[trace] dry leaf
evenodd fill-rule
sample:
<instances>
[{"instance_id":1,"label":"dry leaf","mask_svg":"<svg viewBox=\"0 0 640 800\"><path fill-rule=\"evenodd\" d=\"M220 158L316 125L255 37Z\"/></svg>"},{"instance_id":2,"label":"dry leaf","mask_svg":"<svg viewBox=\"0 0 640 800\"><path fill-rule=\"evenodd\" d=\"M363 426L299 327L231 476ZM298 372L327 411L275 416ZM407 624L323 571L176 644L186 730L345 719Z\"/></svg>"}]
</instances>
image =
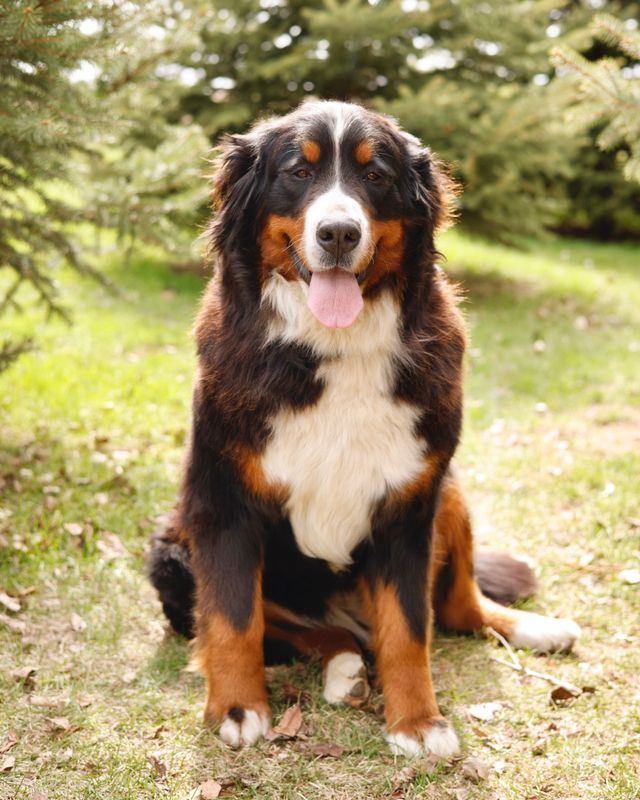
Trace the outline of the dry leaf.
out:
<instances>
[{"instance_id":1,"label":"dry leaf","mask_svg":"<svg viewBox=\"0 0 640 800\"><path fill-rule=\"evenodd\" d=\"M391 797L395 800L401 800L404 796L404 792L413 781L417 774L417 770L412 767L405 767L396 774L393 779L393 785Z\"/></svg>"},{"instance_id":2,"label":"dry leaf","mask_svg":"<svg viewBox=\"0 0 640 800\"><path fill-rule=\"evenodd\" d=\"M79 633L85 631L87 627L87 624L83 618L74 611L71 615L70 620L71 626L74 631Z\"/></svg>"},{"instance_id":3,"label":"dry leaf","mask_svg":"<svg viewBox=\"0 0 640 800\"><path fill-rule=\"evenodd\" d=\"M106 531L102 531L96 545L98 550L100 550L107 560L113 560L117 558L128 556L129 554L119 537L114 533Z\"/></svg>"},{"instance_id":4,"label":"dry leaf","mask_svg":"<svg viewBox=\"0 0 640 800\"><path fill-rule=\"evenodd\" d=\"M483 761L473 757L469 757L462 762L462 775L467 779L475 783L477 783L488 778L489 774L489 766Z\"/></svg>"},{"instance_id":5,"label":"dry leaf","mask_svg":"<svg viewBox=\"0 0 640 800\"><path fill-rule=\"evenodd\" d=\"M30 800L49 800L48 795L44 793L39 791L36 791L31 794Z\"/></svg>"},{"instance_id":6,"label":"dry leaf","mask_svg":"<svg viewBox=\"0 0 640 800\"><path fill-rule=\"evenodd\" d=\"M22 621L12 618L4 614L0 614L0 623L4 624L12 631L16 633L25 633L27 629L26 624Z\"/></svg>"},{"instance_id":7,"label":"dry leaf","mask_svg":"<svg viewBox=\"0 0 640 800\"><path fill-rule=\"evenodd\" d=\"M272 729L270 738L275 738L278 736L284 736L288 738L294 738L299 732L302 725L302 716L300 706L297 702L285 711L279 723Z\"/></svg>"},{"instance_id":8,"label":"dry leaf","mask_svg":"<svg viewBox=\"0 0 640 800\"><path fill-rule=\"evenodd\" d=\"M24 667L11 670L10 675L17 681L22 681L25 687L32 687L35 682L36 667L30 666Z\"/></svg>"},{"instance_id":9,"label":"dry leaf","mask_svg":"<svg viewBox=\"0 0 640 800\"><path fill-rule=\"evenodd\" d=\"M618 575L618 579L624 583L630 585L635 585L640 583L640 569L634 569L626 569L621 571Z\"/></svg>"},{"instance_id":10,"label":"dry leaf","mask_svg":"<svg viewBox=\"0 0 640 800\"><path fill-rule=\"evenodd\" d=\"M19 739L15 731L10 730L7 735L7 737L4 742L0 746L0 754L3 754L7 752L18 743Z\"/></svg>"},{"instance_id":11,"label":"dry leaf","mask_svg":"<svg viewBox=\"0 0 640 800\"><path fill-rule=\"evenodd\" d=\"M65 705L69 702L69 698L63 697L50 697L39 695L30 695L28 698L28 702L31 706L45 708L56 708Z\"/></svg>"},{"instance_id":12,"label":"dry leaf","mask_svg":"<svg viewBox=\"0 0 640 800\"><path fill-rule=\"evenodd\" d=\"M147 755L147 760L155 770L161 778L165 777L167 773L167 767L156 755L152 753Z\"/></svg>"},{"instance_id":13,"label":"dry leaf","mask_svg":"<svg viewBox=\"0 0 640 800\"><path fill-rule=\"evenodd\" d=\"M68 533L73 536L80 536L83 534L84 528L82 524L78 523L65 523L63 526Z\"/></svg>"},{"instance_id":14,"label":"dry leaf","mask_svg":"<svg viewBox=\"0 0 640 800\"><path fill-rule=\"evenodd\" d=\"M301 706L308 703L310 699L310 696L308 692L303 690L292 683L286 682L283 687L284 697L287 702L292 703L299 703Z\"/></svg>"},{"instance_id":15,"label":"dry leaf","mask_svg":"<svg viewBox=\"0 0 640 800\"><path fill-rule=\"evenodd\" d=\"M547 743L545 737L541 737L535 741L532 747L532 755L537 756L543 755L545 752Z\"/></svg>"},{"instance_id":16,"label":"dry leaf","mask_svg":"<svg viewBox=\"0 0 640 800\"><path fill-rule=\"evenodd\" d=\"M216 781L210 779L201 784L191 793L190 800L214 800L219 797L222 790L222 785Z\"/></svg>"},{"instance_id":17,"label":"dry leaf","mask_svg":"<svg viewBox=\"0 0 640 800\"><path fill-rule=\"evenodd\" d=\"M86 708L94 702L94 698L90 695L86 693L77 693L75 700L77 704L80 708Z\"/></svg>"},{"instance_id":18,"label":"dry leaf","mask_svg":"<svg viewBox=\"0 0 640 800\"><path fill-rule=\"evenodd\" d=\"M64 717L55 717L51 718L46 718L46 720L50 725L53 730L60 731L69 731L71 726L68 719Z\"/></svg>"},{"instance_id":19,"label":"dry leaf","mask_svg":"<svg viewBox=\"0 0 640 800\"><path fill-rule=\"evenodd\" d=\"M6 756L4 760L0 764L0 772L7 772L11 770L15 766L16 760L14 756Z\"/></svg>"},{"instance_id":20,"label":"dry leaf","mask_svg":"<svg viewBox=\"0 0 640 800\"><path fill-rule=\"evenodd\" d=\"M551 703L557 705L564 705L569 703L581 694L580 690L574 690L564 686L558 686L551 691L550 698Z\"/></svg>"},{"instance_id":21,"label":"dry leaf","mask_svg":"<svg viewBox=\"0 0 640 800\"><path fill-rule=\"evenodd\" d=\"M466 787L460 787L448 790L448 794L455 800L465 800L468 796L470 790Z\"/></svg>"},{"instance_id":22,"label":"dry leaf","mask_svg":"<svg viewBox=\"0 0 640 800\"><path fill-rule=\"evenodd\" d=\"M318 757L327 757L340 758L344 752L344 747L335 743L313 743L308 746L308 750Z\"/></svg>"},{"instance_id":23,"label":"dry leaf","mask_svg":"<svg viewBox=\"0 0 640 800\"><path fill-rule=\"evenodd\" d=\"M468 708L468 712L470 716L476 719L484 721L491 721L497 713L501 711L504 704L499 701L492 701L473 705Z\"/></svg>"},{"instance_id":24,"label":"dry leaf","mask_svg":"<svg viewBox=\"0 0 640 800\"><path fill-rule=\"evenodd\" d=\"M11 596L4 592L0 591L0 604L4 605L9 611L18 612L22 609L19 600Z\"/></svg>"}]
</instances>

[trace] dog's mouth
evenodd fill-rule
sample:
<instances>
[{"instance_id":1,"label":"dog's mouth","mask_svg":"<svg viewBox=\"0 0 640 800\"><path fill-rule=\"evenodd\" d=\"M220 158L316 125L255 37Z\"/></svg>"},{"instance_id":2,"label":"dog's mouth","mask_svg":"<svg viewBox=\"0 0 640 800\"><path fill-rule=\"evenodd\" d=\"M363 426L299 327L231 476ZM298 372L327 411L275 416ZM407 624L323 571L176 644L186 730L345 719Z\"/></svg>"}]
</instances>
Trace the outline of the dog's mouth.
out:
<instances>
[{"instance_id":1,"label":"dog's mouth","mask_svg":"<svg viewBox=\"0 0 640 800\"><path fill-rule=\"evenodd\" d=\"M375 252L366 268L357 275L337 265L329 269L311 271L306 267L290 239L288 239L287 250L301 279L309 286L307 301L308 308L318 321L330 328L347 328L353 324L362 310L364 304L360 287L366 278L375 256Z\"/></svg>"}]
</instances>

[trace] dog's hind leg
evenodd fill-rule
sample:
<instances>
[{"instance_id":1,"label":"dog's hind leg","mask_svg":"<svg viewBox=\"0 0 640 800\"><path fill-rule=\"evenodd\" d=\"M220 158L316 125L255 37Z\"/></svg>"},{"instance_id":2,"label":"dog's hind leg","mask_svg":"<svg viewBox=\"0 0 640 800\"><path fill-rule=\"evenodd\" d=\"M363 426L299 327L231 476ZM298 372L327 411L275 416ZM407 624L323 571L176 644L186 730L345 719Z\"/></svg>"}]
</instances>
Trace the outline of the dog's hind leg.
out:
<instances>
[{"instance_id":1,"label":"dog's hind leg","mask_svg":"<svg viewBox=\"0 0 640 800\"><path fill-rule=\"evenodd\" d=\"M366 700L370 691L367 679L367 672L360 647L352 633L338 626L314 624L272 603L265 603L265 654L268 661L281 659L296 654L306 656L320 656L323 672L323 698L331 704L344 703L351 705L358 705Z\"/></svg>"},{"instance_id":2,"label":"dog's hind leg","mask_svg":"<svg viewBox=\"0 0 640 800\"><path fill-rule=\"evenodd\" d=\"M532 594L536 584L530 568L523 562L503 554L484 554L479 557L475 575L471 526L468 512L461 490L451 474L443 484L435 522L435 539L432 563L432 599L437 621L444 628L464 632L480 631L488 626L501 634L516 648L522 647L545 653L557 651L569 652L580 633L580 629L572 620L552 618L503 606L483 593L482 589L486 587L487 594L504 602L512 602Z\"/></svg>"}]
</instances>

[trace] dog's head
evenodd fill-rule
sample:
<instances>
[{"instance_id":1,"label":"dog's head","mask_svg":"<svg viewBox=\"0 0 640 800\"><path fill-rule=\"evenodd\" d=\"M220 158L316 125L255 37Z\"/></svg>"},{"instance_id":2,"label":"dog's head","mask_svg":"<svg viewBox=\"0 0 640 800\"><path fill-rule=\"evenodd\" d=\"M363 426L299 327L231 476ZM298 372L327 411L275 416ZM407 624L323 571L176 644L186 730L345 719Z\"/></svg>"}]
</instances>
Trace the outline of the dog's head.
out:
<instances>
[{"instance_id":1,"label":"dog's head","mask_svg":"<svg viewBox=\"0 0 640 800\"><path fill-rule=\"evenodd\" d=\"M223 142L221 158L214 183L214 202L217 212L212 228L212 244L221 256L230 281L242 281L256 293L274 270L289 281L300 281L308 285L308 305L313 314L328 327L347 327L356 319L366 297L387 281L406 288L409 276L432 268L435 253L433 236L449 219L454 185L427 148L422 147L416 138L402 131L392 119L355 105L336 102L306 102L290 115L258 123L248 134L228 136Z\"/></svg>"}]
</instances>

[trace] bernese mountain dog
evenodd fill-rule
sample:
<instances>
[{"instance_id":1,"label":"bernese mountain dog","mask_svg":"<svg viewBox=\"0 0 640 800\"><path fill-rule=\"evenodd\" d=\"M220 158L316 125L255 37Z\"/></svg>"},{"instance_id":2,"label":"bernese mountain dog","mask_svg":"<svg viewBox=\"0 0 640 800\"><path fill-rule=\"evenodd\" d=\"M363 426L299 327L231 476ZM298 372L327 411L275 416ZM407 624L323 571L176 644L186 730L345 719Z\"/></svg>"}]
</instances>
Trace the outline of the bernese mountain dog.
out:
<instances>
[{"instance_id":1,"label":"bernese mountain dog","mask_svg":"<svg viewBox=\"0 0 640 800\"><path fill-rule=\"evenodd\" d=\"M429 666L432 622L450 630L469 633L491 627L515 646L543 652L570 650L579 632L576 623L505 607L534 589L534 578L525 563L497 554L474 556L468 510L450 463L460 437L465 332L455 292L438 266L434 235L448 222L455 186L431 152L389 118L354 104L308 101L288 115L259 122L247 135L229 135L223 142L213 190L215 213L208 235L217 262L195 325L199 365L193 396L192 425L179 501L167 527L152 540L150 576L174 629L194 639L194 654L208 684L205 715L232 748L252 744L268 732L271 718L265 681L265 658L317 654L323 661L324 698L330 703L363 701L369 690L363 651L372 652L384 699L387 739L394 753L449 758L460 753L456 733L439 711Z\"/></svg>"}]
</instances>

